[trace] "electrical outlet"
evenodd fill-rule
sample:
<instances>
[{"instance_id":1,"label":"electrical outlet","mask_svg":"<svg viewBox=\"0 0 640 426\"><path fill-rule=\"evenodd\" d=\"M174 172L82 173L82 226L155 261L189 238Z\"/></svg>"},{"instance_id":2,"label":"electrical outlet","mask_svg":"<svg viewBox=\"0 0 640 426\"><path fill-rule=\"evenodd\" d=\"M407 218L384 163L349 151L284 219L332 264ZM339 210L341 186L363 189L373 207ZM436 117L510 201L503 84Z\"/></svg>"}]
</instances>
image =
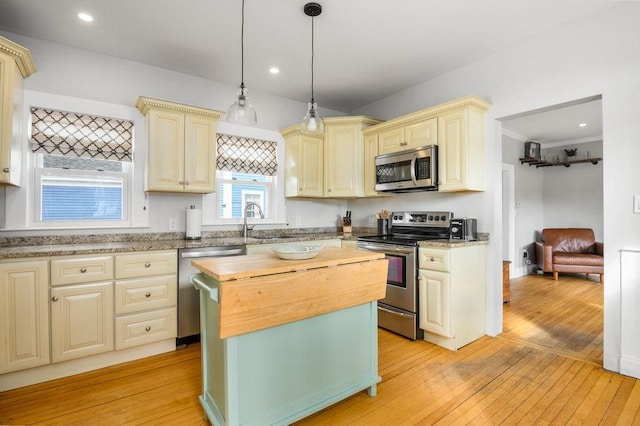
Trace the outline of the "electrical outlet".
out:
<instances>
[{"instance_id":1,"label":"electrical outlet","mask_svg":"<svg viewBox=\"0 0 640 426\"><path fill-rule=\"evenodd\" d=\"M525 257L525 259L528 258L528 251L525 249L524 248L522 254L524 259Z\"/></svg>"},{"instance_id":2,"label":"electrical outlet","mask_svg":"<svg viewBox=\"0 0 640 426\"><path fill-rule=\"evenodd\" d=\"M640 213L640 195L634 195L633 202L633 213Z\"/></svg>"},{"instance_id":3,"label":"electrical outlet","mask_svg":"<svg viewBox=\"0 0 640 426\"><path fill-rule=\"evenodd\" d=\"M295 223L297 227L300 227L302 224L302 220L301 216L296 216L295 219Z\"/></svg>"},{"instance_id":4,"label":"electrical outlet","mask_svg":"<svg viewBox=\"0 0 640 426\"><path fill-rule=\"evenodd\" d=\"M169 221L169 230L172 231L176 231L177 229L177 218L170 218Z\"/></svg>"}]
</instances>

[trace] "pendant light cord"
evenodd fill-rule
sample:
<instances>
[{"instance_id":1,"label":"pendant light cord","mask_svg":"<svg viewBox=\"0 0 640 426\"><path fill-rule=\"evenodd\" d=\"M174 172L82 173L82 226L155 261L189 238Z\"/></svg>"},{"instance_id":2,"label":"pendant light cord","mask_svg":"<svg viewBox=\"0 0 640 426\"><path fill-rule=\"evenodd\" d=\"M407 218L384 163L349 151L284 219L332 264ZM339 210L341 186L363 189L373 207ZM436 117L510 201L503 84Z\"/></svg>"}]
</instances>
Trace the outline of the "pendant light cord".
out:
<instances>
[{"instance_id":1,"label":"pendant light cord","mask_svg":"<svg viewBox=\"0 0 640 426\"><path fill-rule=\"evenodd\" d=\"M241 85L241 89L244 89L244 39L245 7L245 0L242 0L242 9L241 32Z\"/></svg>"},{"instance_id":2,"label":"pendant light cord","mask_svg":"<svg viewBox=\"0 0 640 426\"><path fill-rule=\"evenodd\" d=\"M315 101L314 100L314 25L315 17L312 16L312 33L311 54L311 101L312 105Z\"/></svg>"}]
</instances>

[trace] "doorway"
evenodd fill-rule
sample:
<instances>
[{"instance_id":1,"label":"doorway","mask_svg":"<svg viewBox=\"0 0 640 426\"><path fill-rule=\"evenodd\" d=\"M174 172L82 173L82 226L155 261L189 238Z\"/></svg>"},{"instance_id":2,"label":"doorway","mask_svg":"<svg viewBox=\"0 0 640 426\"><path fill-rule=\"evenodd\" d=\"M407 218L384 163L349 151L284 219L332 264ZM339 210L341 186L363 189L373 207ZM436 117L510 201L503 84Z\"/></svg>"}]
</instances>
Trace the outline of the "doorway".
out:
<instances>
[{"instance_id":1,"label":"doorway","mask_svg":"<svg viewBox=\"0 0 640 426\"><path fill-rule=\"evenodd\" d=\"M503 309L503 335L534 345L542 346L602 365L603 341L603 289L596 274L585 280L585 274L560 274L560 281L554 281L551 275L536 275L534 241L539 240L539 233L543 228L560 227L586 227L594 229L597 242L603 239L602 165L578 164L564 167L567 151L576 150L579 159L602 156L602 108L601 95L583 99L502 118L503 188L503 255L505 260L511 260L511 300ZM524 143L532 141L540 144L540 158L550 164L540 167L520 162L524 155ZM509 179L513 179L513 192L509 187Z\"/></svg>"}]
</instances>

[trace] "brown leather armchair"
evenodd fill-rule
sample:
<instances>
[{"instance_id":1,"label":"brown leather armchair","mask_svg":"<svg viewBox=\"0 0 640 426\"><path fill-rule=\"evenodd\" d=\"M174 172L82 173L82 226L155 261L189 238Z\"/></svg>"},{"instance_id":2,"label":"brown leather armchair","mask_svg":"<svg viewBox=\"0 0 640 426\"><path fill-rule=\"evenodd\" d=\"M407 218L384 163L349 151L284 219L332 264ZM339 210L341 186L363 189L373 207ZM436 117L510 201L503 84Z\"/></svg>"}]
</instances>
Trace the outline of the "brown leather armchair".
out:
<instances>
[{"instance_id":1,"label":"brown leather armchair","mask_svg":"<svg viewBox=\"0 0 640 426\"><path fill-rule=\"evenodd\" d=\"M589 228L545 228L541 234L542 242L535 242L536 258L538 266L545 272L553 272L554 281L558 279L558 272L594 274L599 274L601 283L604 283L603 243L595 241L593 230Z\"/></svg>"}]
</instances>

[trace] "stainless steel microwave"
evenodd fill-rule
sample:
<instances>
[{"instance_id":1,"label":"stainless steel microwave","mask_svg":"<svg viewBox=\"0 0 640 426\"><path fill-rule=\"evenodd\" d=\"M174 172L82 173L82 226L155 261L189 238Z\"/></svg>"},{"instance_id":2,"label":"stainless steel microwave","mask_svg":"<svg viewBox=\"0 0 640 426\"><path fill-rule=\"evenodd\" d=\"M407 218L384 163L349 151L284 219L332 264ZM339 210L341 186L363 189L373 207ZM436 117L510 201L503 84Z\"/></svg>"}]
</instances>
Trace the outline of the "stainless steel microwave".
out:
<instances>
[{"instance_id":1,"label":"stainless steel microwave","mask_svg":"<svg viewBox=\"0 0 640 426\"><path fill-rule=\"evenodd\" d=\"M375 158L376 181L375 190L381 192L401 192L424 191L435 191L438 187L438 170L437 145L430 145L409 150L398 152L380 155Z\"/></svg>"}]
</instances>

